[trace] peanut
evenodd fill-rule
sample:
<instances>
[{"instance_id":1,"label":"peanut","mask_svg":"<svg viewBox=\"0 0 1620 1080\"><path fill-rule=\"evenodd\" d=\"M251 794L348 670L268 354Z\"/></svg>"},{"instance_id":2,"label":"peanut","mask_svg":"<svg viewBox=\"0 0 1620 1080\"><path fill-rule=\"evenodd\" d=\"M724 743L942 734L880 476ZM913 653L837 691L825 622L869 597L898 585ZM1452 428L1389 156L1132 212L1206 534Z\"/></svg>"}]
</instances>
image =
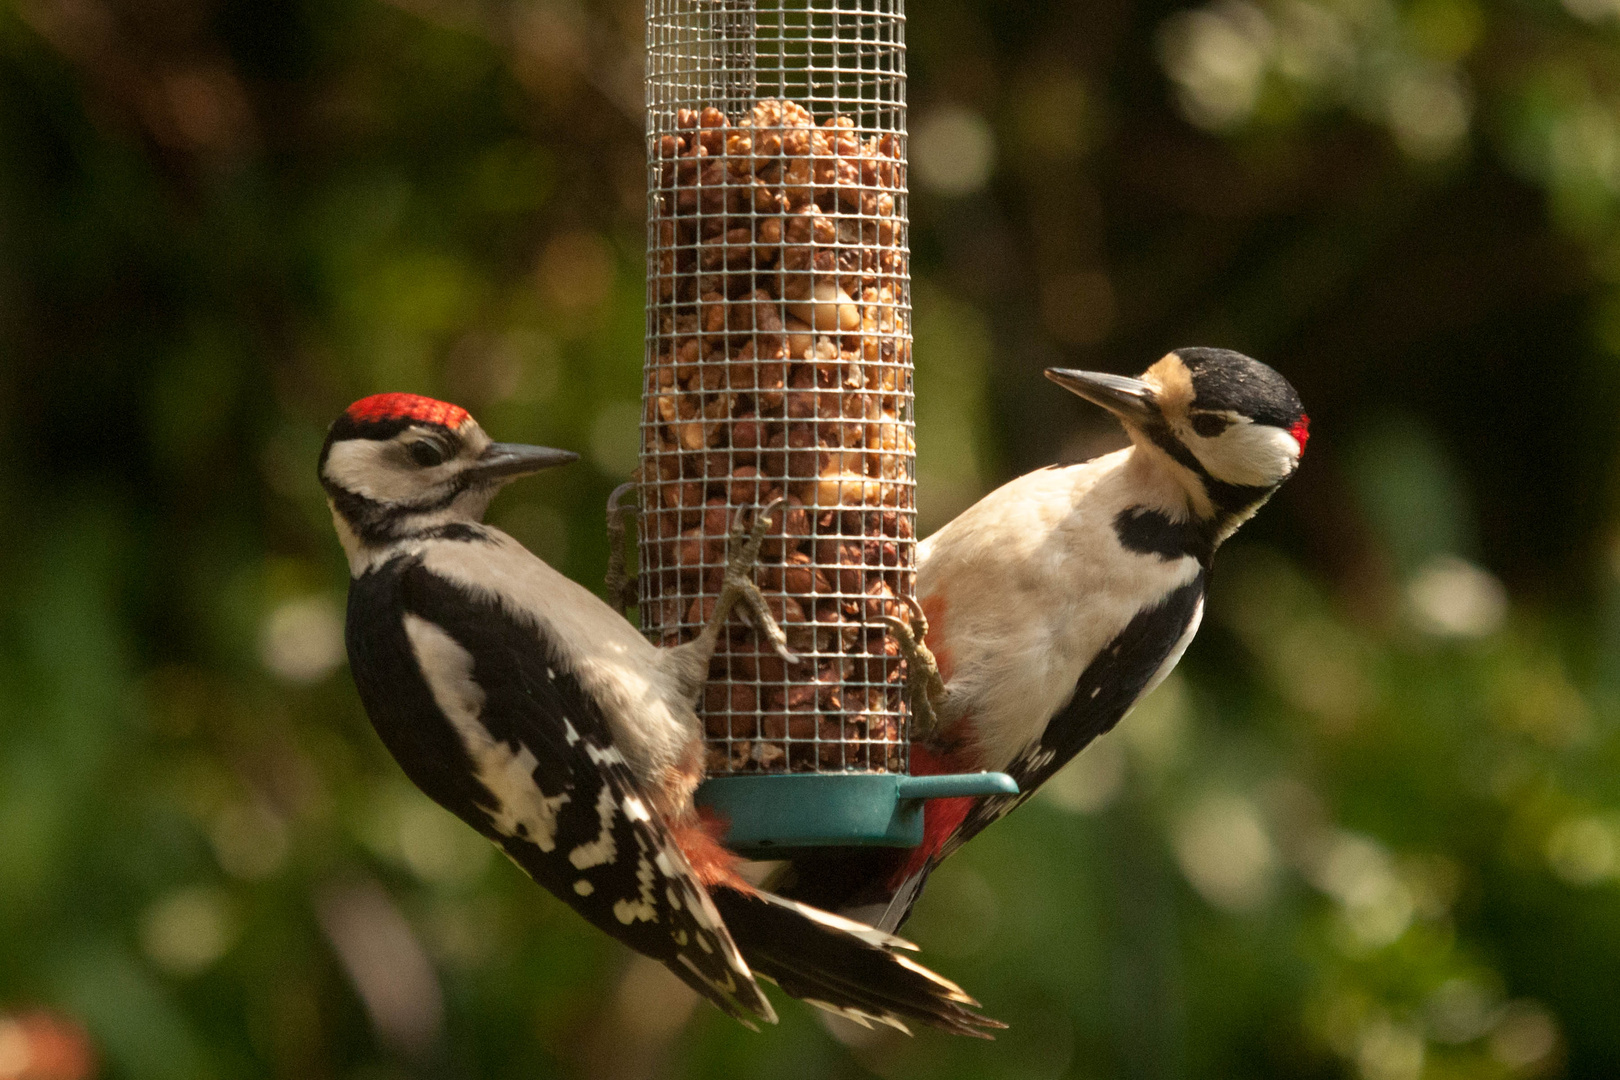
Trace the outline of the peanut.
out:
<instances>
[{"instance_id":1,"label":"peanut","mask_svg":"<svg viewBox=\"0 0 1620 1080\"><path fill-rule=\"evenodd\" d=\"M643 392L644 618L666 645L690 638L712 612L725 573L726 541L736 506L761 506L787 493L767 533L756 578L796 652L815 658L813 667L790 669L739 619L730 622L718 644L702 701L711 772L900 768L902 696L894 644L871 617L904 612L898 594L910 582L913 441L908 423L910 346L903 303L907 264L898 196L905 183L900 141L890 134L861 135L852 116L832 116L819 124L796 102L765 99L734 122L717 108L678 111L674 130L656 137L650 289L653 340Z\"/></svg>"}]
</instances>

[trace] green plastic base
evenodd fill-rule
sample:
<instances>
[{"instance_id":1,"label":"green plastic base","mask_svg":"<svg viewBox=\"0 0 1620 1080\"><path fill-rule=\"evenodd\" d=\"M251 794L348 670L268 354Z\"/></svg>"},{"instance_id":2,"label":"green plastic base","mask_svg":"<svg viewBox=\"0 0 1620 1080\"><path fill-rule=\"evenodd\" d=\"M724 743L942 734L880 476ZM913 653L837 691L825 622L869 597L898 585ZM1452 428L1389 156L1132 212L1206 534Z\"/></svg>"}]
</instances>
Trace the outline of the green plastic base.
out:
<instances>
[{"instance_id":1,"label":"green plastic base","mask_svg":"<svg viewBox=\"0 0 1620 1080\"><path fill-rule=\"evenodd\" d=\"M926 776L857 773L733 776L712 778L699 787L695 800L729 822L725 845L743 855L763 855L786 849L825 846L874 846L915 847L923 841L923 800L934 798L1019 794L1016 782L1005 773L978 773Z\"/></svg>"}]
</instances>

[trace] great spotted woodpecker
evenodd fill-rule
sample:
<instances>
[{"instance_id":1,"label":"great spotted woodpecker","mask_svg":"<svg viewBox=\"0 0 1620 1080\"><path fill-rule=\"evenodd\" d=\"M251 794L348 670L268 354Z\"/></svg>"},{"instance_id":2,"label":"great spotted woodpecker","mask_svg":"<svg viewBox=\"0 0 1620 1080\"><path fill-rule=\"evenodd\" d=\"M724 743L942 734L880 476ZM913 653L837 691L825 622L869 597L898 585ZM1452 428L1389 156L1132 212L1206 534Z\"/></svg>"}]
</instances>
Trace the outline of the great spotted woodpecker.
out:
<instances>
[{"instance_id":1,"label":"great spotted woodpecker","mask_svg":"<svg viewBox=\"0 0 1620 1080\"><path fill-rule=\"evenodd\" d=\"M565 451L493 442L463 409L416 395L384 394L357 401L332 425L317 467L352 571L346 633L353 677L373 726L404 771L426 794L499 846L535 880L604 931L663 964L741 1022L776 1019L754 976L769 976L788 993L862 1022L923 1023L970 1035L997 1024L969 1010L975 1003L960 988L895 952L911 945L884 932L754 889L735 872L735 861L700 824L691 799L703 768L701 725L693 711L721 628L739 601L778 648L786 645L750 576L769 515L760 513L751 532L733 529L723 592L712 619L697 640L675 648L656 648L598 599L481 519L492 497L508 480L577 458Z\"/></svg>"},{"instance_id":2,"label":"great spotted woodpecker","mask_svg":"<svg viewBox=\"0 0 1620 1080\"><path fill-rule=\"evenodd\" d=\"M1170 672L1191 641L1202 619L1206 580L1213 553L1298 468L1310 425L1294 388L1273 369L1234 351L1188 347L1166 355L1139 378L1052 368L1049 379L1115 414L1128 432L1132 446L1078 465L1047 467L1009 482L967 510L917 547L919 611L911 624L925 640L919 650L905 624L894 627L917 678L912 700L922 737L912 743L913 773L1003 770L1018 780L1020 795L934 800L925 807L925 843L916 849L824 849L795 858L771 885L788 896L862 918L892 932L904 922L932 868L991 823L1013 810L1097 736L1109 730ZM938 711L938 726L929 735L929 713Z\"/></svg>"}]
</instances>

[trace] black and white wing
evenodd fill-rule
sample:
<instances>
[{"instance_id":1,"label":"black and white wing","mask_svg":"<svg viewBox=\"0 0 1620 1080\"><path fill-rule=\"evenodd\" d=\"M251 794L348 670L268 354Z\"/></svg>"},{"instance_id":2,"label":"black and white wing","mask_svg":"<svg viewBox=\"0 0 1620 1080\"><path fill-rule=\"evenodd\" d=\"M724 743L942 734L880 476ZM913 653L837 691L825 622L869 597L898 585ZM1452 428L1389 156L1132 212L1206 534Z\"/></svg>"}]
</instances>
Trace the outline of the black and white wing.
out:
<instances>
[{"instance_id":1,"label":"black and white wing","mask_svg":"<svg viewBox=\"0 0 1620 1080\"><path fill-rule=\"evenodd\" d=\"M347 637L354 677L372 723L405 772L425 793L501 847L531 877L598 927L645 955L659 960L734 1018L776 1019L709 897L661 820L653 813L595 704L539 629L491 599L477 597L425 569L417 557L399 557L351 583Z\"/></svg>"}]
</instances>

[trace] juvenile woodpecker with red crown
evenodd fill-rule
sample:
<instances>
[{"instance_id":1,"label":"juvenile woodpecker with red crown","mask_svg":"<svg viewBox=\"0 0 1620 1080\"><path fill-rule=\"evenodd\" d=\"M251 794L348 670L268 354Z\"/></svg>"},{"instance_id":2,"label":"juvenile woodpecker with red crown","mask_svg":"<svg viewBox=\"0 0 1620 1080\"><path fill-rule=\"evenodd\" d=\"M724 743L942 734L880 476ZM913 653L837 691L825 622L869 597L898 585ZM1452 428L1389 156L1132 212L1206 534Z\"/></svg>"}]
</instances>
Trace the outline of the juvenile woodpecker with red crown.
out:
<instances>
[{"instance_id":1,"label":"juvenile woodpecker with red crown","mask_svg":"<svg viewBox=\"0 0 1620 1080\"><path fill-rule=\"evenodd\" d=\"M514 478L577 459L568 451L495 442L458 406L408 394L383 394L356 401L332 425L317 466L351 569L346 635L353 676L372 725L405 772L427 795L495 843L535 880L600 929L666 966L725 1012L744 1022L776 1019L754 976L770 977L790 994L864 1023L924 1023L967 1035L999 1025L978 1015L962 989L895 952L912 946L886 933L751 887L697 817L691 798L702 772L702 727L694 711L720 631L737 603L784 654L785 641L750 576L769 516L768 507L745 532L740 517L730 539L724 588L712 618L698 639L671 649L653 646L600 600L481 519L495 492Z\"/></svg>"},{"instance_id":2,"label":"juvenile woodpecker with red crown","mask_svg":"<svg viewBox=\"0 0 1620 1080\"><path fill-rule=\"evenodd\" d=\"M891 932L903 924L932 868L992 822L1010 812L1165 678L1183 654L1200 624L1212 555L1297 469L1308 438L1309 420L1293 387L1273 369L1235 351L1186 347L1166 355L1138 378L1052 368L1047 378L1117 416L1132 440L1128 448L1077 465L1048 467L1013 480L981 500L917 547L919 611L910 626L895 624L914 682L912 772L926 774L986 770L1007 772L1019 783L1020 795L934 800L926 805L924 843L914 850L825 848L795 859L772 886L797 899L859 916Z\"/></svg>"}]
</instances>

